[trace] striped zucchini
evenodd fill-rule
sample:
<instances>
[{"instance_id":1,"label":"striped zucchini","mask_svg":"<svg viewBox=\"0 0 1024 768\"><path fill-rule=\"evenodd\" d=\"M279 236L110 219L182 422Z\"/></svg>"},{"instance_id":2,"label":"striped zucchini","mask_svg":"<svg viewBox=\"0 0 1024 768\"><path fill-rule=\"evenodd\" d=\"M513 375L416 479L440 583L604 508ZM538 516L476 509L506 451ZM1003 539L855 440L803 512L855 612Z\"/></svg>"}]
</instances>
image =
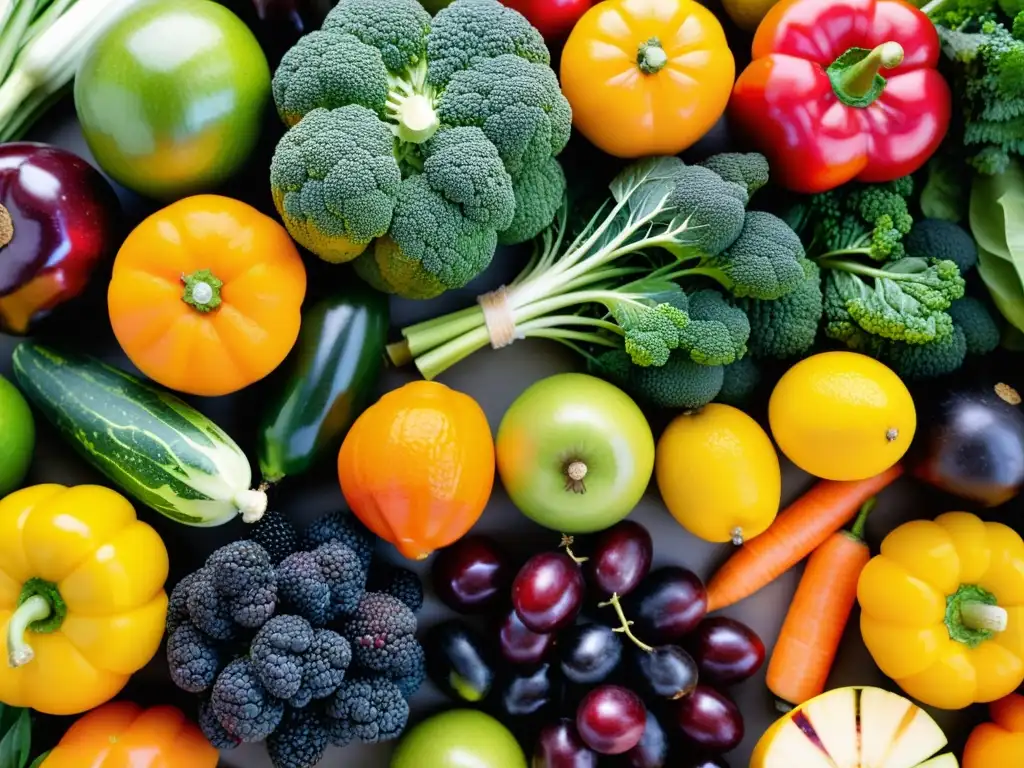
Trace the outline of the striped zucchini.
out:
<instances>
[{"instance_id":1,"label":"striped zucchini","mask_svg":"<svg viewBox=\"0 0 1024 768\"><path fill-rule=\"evenodd\" d=\"M208 527L226 523L240 512L245 522L257 522L266 510L267 498L262 489L251 490L252 473L248 459L235 442L215 423L172 394L145 383L120 370L86 356L63 353L32 342L22 342L13 353L13 369L21 390L83 457L127 493L178 523Z\"/></svg>"}]
</instances>

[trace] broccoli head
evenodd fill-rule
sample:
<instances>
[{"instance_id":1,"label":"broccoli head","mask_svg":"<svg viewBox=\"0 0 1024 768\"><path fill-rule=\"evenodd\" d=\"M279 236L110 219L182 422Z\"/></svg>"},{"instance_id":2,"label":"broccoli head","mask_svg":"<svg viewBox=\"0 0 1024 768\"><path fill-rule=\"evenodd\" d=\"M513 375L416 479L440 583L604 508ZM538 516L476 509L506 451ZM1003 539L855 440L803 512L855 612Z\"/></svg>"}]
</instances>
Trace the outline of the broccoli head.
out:
<instances>
[{"instance_id":1,"label":"broccoli head","mask_svg":"<svg viewBox=\"0 0 1024 768\"><path fill-rule=\"evenodd\" d=\"M717 256L734 243L741 235L745 227L747 191L742 185L724 179L709 168L693 165L681 166L673 172L673 189L666 202L666 209L677 212L676 218L687 221L687 250L702 256Z\"/></svg>"},{"instance_id":2,"label":"broccoli head","mask_svg":"<svg viewBox=\"0 0 1024 768\"><path fill-rule=\"evenodd\" d=\"M737 299L737 305L746 313L750 323L750 336L748 344L751 355L758 358L792 359L806 354L814 344L823 313L823 298L820 269L814 262L805 259L801 262L806 277L797 289L777 300L771 301L756 299Z\"/></svg>"},{"instance_id":3,"label":"broccoli head","mask_svg":"<svg viewBox=\"0 0 1024 768\"><path fill-rule=\"evenodd\" d=\"M512 225L516 204L511 178L503 165L497 149L478 127L459 127L439 133L427 143L423 172L430 186L452 203L461 206L463 216L473 222L500 231Z\"/></svg>"},{"instance_id":4,"label":"broccoli head","mask_svg":"<svg viewBox=\"0 0 1024 768\"><path fill-rule=\"evenodd\" d=\"M999 346L1001 339L1000 329L991 313L983 302L973 297L965 297L952 303L948 311L955 326L964 333L967 355L988 355Z\"/></svg>"},{"instance_id":5,"label":"broccoli head","mask_svg":"<svg viewBox=\"0 0 1024 768\"><path fill-rule=\"evenodd\" d=\"M415 646L419 644L415 638L417 623L415 615L410 608L393 596L377 592L367 592L363 597L354 615L345 623L344 634L351 641L353 661L360 667L375 672L398 675L404 674L414 667L416 656Z\"/></svg>"},{"instance_id":6,"label":"broccoli head","mask_svg":"<svg viewBox=\"0 0 1024 768\"><path fill-rule=\"evenodd\" d=\"M652 406L671 409L694 409L702 407L713 400L718 395L723 383L723 367L718 365L706 366L693 362L685 352L674 351L664 365L643 367L634 364L623 350L611 350L600 355L593 365L593 372L617 385L638 401Z\"/></svg>"},{"instance_id":7,"label":"broccoli head","mask_svg":"<svg viewBox=\"0 0 1024 768\"><path fill-rule=\"evenodd\" d=\"M741 153L727 152L710 156L698 164L713 171L725 180L742 186L747 191L747 199L743 202L748 202L751 197L769 182L769 165L766 158L758 153Z\"/></svg>"},{"instance_id":8,"label":"broccoli head","mask_svg":"<svg viewBox=\"0 0 1024 768\"><path fill-rule=\"evenodd\" d=\"M498 243L502 245L516 245L533 239L548 227L554 219L565 198L567 182L564 172L560 163L552 157L540 164L527 168L513 181L514 205L514 215L508 227L498 233Z\"/></svg>"},{"instance_id":9,"label":"broccoli head","mask_svg":"<svg viewBox=\"0 0 1024 768\"><path fill-rule=\"evenodd\" d=\"M966 354L966 341L962 329L954 326L951 332L942 338L925 344L911 344L900 342L883 343L873 350L873 355L891 368L903 379L912 381L939 377L947 375L959 369L963 364Z\"/></svg>"},{"instance_id":10,"label":"broccoli head","mask_svg":"<svg viewBox=\"0 0 1024 768\"><path fill-rule=\"evenodd\" d=\"M312 550L328 542L341 542L356 554L364 570L368 572L377 540L376 536L371 532L353 515L347 511L338 510L323 516L314 522L304 533L302 543L304 549Z\"/></svg>"},{"instance_id":11,"label":"broccoli head","mask_svg":"<svg viewBox=\"0 0 1024 768\"><path fill-rule=\"evenodd\" d=\"M291 236L301 245L327 261L338 263L351 260L363 252L374 238L382 236L389 230L401 181L401 172L394 153L394 138L390 129L365 107L350 105L331 110L316 109L309 113L281 139L271 161L271 186L275 205Z\"/></svg>"},{"instance_id":12,"label":"broccoli head","mask_svg":"<svg viewBox=\"0 0 1024 768\"><path fill-rule=\"evenodd\" d=\"M608 311L623 331L625 350L634 364L641 366L660 366L666 363L672 350L679 348L682 341L682 333L689 323L688 298L673 282L653 281L639 281L618 291L602 295L602 300Z\"/></svg>"},{"instance_id":13,"label":"broccoli head","mask_svg":"<svg viewBox=\"0 0 1024 768\"><path fill-rule=\"evenodd\" d=\"M329 744L329 737L323 717L315 710L288 708L279 727L266 740L267 750L274 768L310 768L320 762Z\"/></svg>"},{"instance_id":14,"label":"broccoli head","mask_svg":"<svg viewBox=\"0 0 1024 768\"><path fill-rule=\"evenodd\" d=\"M715 290L705 289L689 295L688 300L689 321L681 334L680 348L688 352L692 361L705 366L727 365L744 356L751 328L745 312L729 303Z\"/></svg>"},{"instance_id":15,"label":"broccoli head","mask_svg":"<svg viewBox=\"0 0 1024 768\"><path fill-rule=\"evenodd\" d=\"M975 267L978 261L978 249L974 238L963 228L955 223L940 219L926 219L916 222L905 240L906 251L909 256L914 257L954 261L962 276Z\"/></svg>"},{"instance_id":16,"label":"broccoli head","mask_svg":"<svg viewBox=\"0 0 1024 768\"><path fill-rule=\"evenodd\" d=\"M745 407L749 402L761 379L761 371L756 361L749 355L723 367L723 383L715 401L741 408Z\"/></svg>"},{"instance_id":17,"label":"broccoli head","mask_svg":"<svg viewBox=\"0 0 1024 768\"><path fill-rule=\"evenodd\" d=\"M265 740L279 725L284 713L284 703L267 692L254 671L249 659L241 658L230 663L218 676L212 690L210 705L212 712L226 731L243 742L256 742Z\"/></svg>"},{"instance_id":18,"label":"broccoli head","mask_svg":"<svg viewBox=\"0 0 1024 768\"><path fill-rule=\"evenodd\" d=\"M340 542L326 542L312 551L295 553L286 558L277 569L278 587L281 600L295 613L302 616L316 626L323 626L341 616L351 614L356 608L365 589L367 573L355 552Z\"/></svg>"},{"instance_id":19,"label":"broccoli head","mask_svg":"<svg viewBox=\"0 0 1024 768\"><path fill-rule=\"evenodd\" d=\"M375 0L342 0L328 13L322 25L323 31L341 35L350 35L379 52L388 70L395 73L412 68L424 61L427 53L426 40L431 28L431 16L417 0L389 0L385 3Z\"/></svg>"},{"instance_id":20,"label":"broccoli head","mask_svg":"<svg viewBox=\"0 0 1024 768\"><path fill-rule=\"evenodd\" d=\"M221 655L217 643L211 638L205 635L190 623L184 623L179 625L167 640L166 652L170 676L175 685L187 692L196 693L205 691L213 685L221 666Z\"/></svg>"},{"instance_id":21,"label":"broccoli head","mask_svg":"<svg viewBox=\"0 0 1024 768\"><path fill-rule=\"evenodd\" d=\"M347 730L351 736L368 744L391 740L398 737L406 726L409 714L409 706L401 691L393 681L383 677L362 677L345 680L329 702L327 708L327 715L339 723L334 727Z\"/></svg>"}]
</instances>

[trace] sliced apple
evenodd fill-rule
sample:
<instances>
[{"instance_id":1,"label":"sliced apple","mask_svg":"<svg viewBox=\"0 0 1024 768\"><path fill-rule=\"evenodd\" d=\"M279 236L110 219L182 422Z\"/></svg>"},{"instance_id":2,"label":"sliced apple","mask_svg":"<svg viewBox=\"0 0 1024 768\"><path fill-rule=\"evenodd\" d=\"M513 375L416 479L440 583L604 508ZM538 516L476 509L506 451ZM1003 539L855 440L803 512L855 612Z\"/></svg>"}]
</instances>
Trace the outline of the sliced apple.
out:
<instances>
[{"instance_id":1,"label":"sliced apple","mask_svg":"<svg viewBox=\"0 0 1024 768\"><path fill-rule=\"evenodd\" d=\"M878 688L865 688L861 690L860 709L862 744L861 765L865 768L912 768L935 754L947 744L947 739L941 729L925 711L904 697Z\"/></svg>"}]
</instances>

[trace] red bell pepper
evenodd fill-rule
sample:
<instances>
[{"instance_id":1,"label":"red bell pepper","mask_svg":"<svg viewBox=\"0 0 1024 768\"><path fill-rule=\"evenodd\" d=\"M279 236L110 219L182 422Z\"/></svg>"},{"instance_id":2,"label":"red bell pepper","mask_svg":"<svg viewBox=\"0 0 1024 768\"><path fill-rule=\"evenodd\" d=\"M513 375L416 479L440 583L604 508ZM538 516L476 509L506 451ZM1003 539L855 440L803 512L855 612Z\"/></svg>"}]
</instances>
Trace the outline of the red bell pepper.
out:
<instances>
[{"instance_id":1,"label":"red bell pepper","mask_svg":"<svg viewBox=\"0 0 1024 768\"><path fill-rule=\"evenodd\" d=\"M753 60L737 80L729 106L729 122L769 159L773 180L794 191L810 194L829 190L850 181L879 182L892 180L918 170L937 149L948 130L951 110L951 90L937 70L941 47L934 25L920 10L900 0L783 0L771 9L757 30L752 47Z\"/></svg>"}]
</instances>

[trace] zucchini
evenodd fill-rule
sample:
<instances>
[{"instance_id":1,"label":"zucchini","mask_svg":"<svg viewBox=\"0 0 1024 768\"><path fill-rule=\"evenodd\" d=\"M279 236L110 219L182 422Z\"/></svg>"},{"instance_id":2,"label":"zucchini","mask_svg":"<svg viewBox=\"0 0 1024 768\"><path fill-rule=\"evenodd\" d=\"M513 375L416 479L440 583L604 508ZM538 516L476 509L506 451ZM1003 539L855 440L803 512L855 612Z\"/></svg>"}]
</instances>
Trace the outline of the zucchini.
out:
<instances>
[{"instance_id":1,"label":"zucchini","mask_svg":"<svg viewBox=\"0 0 1024 768\"><path fill-rule=\"evenodd\" d=\"M248 459L235 442L213 422L174 395L88 356L65 353L31 342L22 342L13 353L13 370L21 390L76 451L126 493L173 520L187 525L207 527L224 524L241 512L244 522L258 522L267 508L267 498L263 489L250 490L252 472Z\"/></svg>"}]
</instances>

